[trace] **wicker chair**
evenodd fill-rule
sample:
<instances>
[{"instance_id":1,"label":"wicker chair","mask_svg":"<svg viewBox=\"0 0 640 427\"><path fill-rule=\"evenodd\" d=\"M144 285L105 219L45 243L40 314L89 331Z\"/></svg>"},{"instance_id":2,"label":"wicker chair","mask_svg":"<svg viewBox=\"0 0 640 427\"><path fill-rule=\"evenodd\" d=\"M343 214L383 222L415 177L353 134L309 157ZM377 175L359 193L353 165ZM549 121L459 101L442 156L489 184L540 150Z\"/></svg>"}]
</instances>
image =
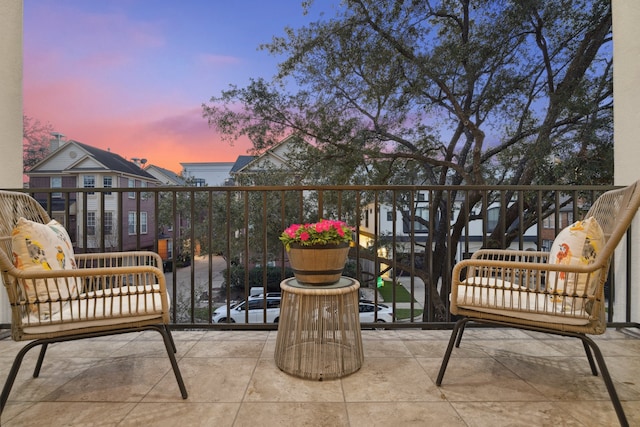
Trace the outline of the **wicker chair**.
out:
<instances>
[{"instance_id":1,"label":"wicker chair","mask_svg":"<svg viewBox=\"0 0 640 427\"><path fill-rule=\"evenodd\" d=\"M169 305L161 259L156 253L143 251L79 254L74 254L69 241L68 259L75 257L74 263L63 259L61 253L48 256L47 268L41 270L25 269L18 260L16 235L17 225L27 223L24 219L31 221L30 225L42 228L41 224L51 224L49 216L36 200L20 192L0 191L0 269L11 307L12 322L11 326L12 338L17 341L30 341L16 355L0 397L0 415L4 408L23 359L30 349L40 345L40 353L32 376L38 377L48 345L52 343L146 330L157 330L162 336L182 397L187 399L187 392L175 357L176 347L168 327L169 319ZM46 255L37 249L38 245L27 239L32 256ZM67 266L68 269L50 269L51 262ZM63 229L57 222L58 230Z\"/></svg>"},{"instance_id":2,"label":"wicker chair","mask_svg":"<svg viewBox=\"0 0 640 427\"><path fill-rule=\"evenodd\" d=\"M549 262L550 253L545 252L502 250L479 250L469 259L457 263L453 269L450 302L450 312L459 317L453 329L436 382L440 387L454 346L459 347L466 323L471 321L579 338L583 344L593 375L599 374L593 357L594 355L621 425L628 425L625 415L600 349L587 334L603 334L606 328L604 287L614 250L626 232L640 204L640 181L627 187L606 192L597 199L584 218L596 218L602 233L602 245L588 264L572 265ZM563 289L556 286L559 277L569 278L576 283L589 283L584 286L568 286Z\"/></svg>"}]
</instances>

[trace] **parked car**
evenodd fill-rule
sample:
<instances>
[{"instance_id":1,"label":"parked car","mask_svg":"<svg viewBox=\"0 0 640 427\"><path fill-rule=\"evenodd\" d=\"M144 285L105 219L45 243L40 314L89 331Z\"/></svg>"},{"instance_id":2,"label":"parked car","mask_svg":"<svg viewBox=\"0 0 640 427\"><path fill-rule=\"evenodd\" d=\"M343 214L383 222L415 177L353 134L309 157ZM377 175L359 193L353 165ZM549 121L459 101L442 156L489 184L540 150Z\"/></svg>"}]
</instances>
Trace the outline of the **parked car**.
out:
<instances>
[{"instance_id":1,"label":"parked car","mask_svg":"<svg viewBox=\"0 0 640 427\"><path fill-rule=\"evenodd\" d=\"M393 322L394 317L392 308L384 304L379 303L376 305L373 301L365 300L359 300L359 317L360 323L380 323ZM331 307L325 307L323 318L327 321L332 320ZM317 314L313 314L314 319L318 318ZM336 314L334 311L333 318Z\"/></svg>"},{"instance_id":2,"label":"parked car","mask_svg":"<svg viewBox=\"0 0 640 427\"><path fill-rule=\"evenodd\" d=\"M264 323L264 307L265 299L263 295L249 297L248 301L242 301L230 307L229 322L234 323L245 323L245 313L248 307L249 323ZM384 304L378 303L377 306L374 302L362 299L359 303L359 317L361 323L377 323L393 322L393 313L392 308ZM267 293L266 297L267 309L266 323L276 323L279 321L280 309L280 293ZM227 310L226 306L221 306L214 311L212 319L214 323L223 323L227 322Z\"/></svg>"},{"instance_id":3,"label":"parked car","mask_svg":"<svg viewBox=\"0 0 640 427\"><path fill-rule=\"evenodd\" d=\"M365 300L359 300L359 315L361 323L370 323L377 322L381 323L386 322L393 322L393 312L392 308L384 304L378 303L377 306L374 302Z\"/></svg>"},{"instance_id":4,"label":"parked car","mask_svg":"<svg viewBox=\"0 0 640 427\"><path fill-rule=\"evenodd\" d=\"M266 323L278 323L280 312L280 296L267 296L266 299L261 296L250 297L248 300L240 302L232 306L229 311L229 316L227 316L227 306L225 305L218 308L213 312L212 321L215 323L224 323L228 321L231 323L245 323L248 315L248 323L265 323L265 302L266 304Z\"/></svg>"}]
</instances>

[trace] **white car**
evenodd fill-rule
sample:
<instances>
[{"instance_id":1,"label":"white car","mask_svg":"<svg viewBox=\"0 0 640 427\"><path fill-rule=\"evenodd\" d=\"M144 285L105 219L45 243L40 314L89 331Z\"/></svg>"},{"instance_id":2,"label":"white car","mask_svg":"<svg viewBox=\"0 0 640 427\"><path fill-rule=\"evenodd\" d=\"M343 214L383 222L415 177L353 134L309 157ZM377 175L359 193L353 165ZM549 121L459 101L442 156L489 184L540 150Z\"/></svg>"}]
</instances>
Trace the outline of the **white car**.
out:
<instances>
[{"instance_id":1,"label":"white car","mask_svg":"<svg viewBox=\"0 0 640 427\"><path fill-rule=\"evenodd\" d=\"M267 296L266 299L261 296L258 297L252 297L231 307L229 311L229 315L227 315L227 306L225 305L217 308L213 313L212 320L215 323L246 323L248 318L248 323L276 323L279 321L280 307L280 296ZM266 322L265 319L265 302L266 304Z\"/></svg>"},{"instance_id":2,"label":"white car","mask_svg":"<svg viewBox=\"0 0 640 427\"><path fill-rule=\"evenodd\" d=\"M214 311L212 319L214 323L226 323L228 318L230 323L245 323L247 307L248 307L248 317L249 323L264 323L264 306L265 298L262 296L250 297L248 301L243 301L231 307L228 317L226 305L218 308ZM371 301L361 300L359 303L359 317L361 323L378 323L393 322L393 311L389 306L379 303L377 305ZM267 303L266 318L266 323L277 323L279 320L280 308L280 296L277 294L267 294L266 303Z\"/></svg>"},{"instance_id":3,"label":"white car","mask_svg":"<svg viewBox=\"0 0 640 427\"><path fill-rule=\"evenodd\" d=\"M393 322L394 317L392 308L384 304L379 303L376 305L373 301L363 300L359 300L359 317L360 323L380 323ZM330 321L336 314L335 310L333 316L331 314L331 307L325 307L323 316L326 322L332 322ZM313 318L317 320L318 316L314 313Z\"/></svg>"},{"instance_id":4,"label":"white car","mask_svg":"<svg viewBox=\"0 0 640 427\"><path fill-rule=\"evenodd\" d=\"M359 317L361 323L372 323L377 322L381 323L388 322L393 322L393 312L392 308L384 304L379 303L376 305L373 301L360 300L359 305Z\"/></svg>"}]
</instances>

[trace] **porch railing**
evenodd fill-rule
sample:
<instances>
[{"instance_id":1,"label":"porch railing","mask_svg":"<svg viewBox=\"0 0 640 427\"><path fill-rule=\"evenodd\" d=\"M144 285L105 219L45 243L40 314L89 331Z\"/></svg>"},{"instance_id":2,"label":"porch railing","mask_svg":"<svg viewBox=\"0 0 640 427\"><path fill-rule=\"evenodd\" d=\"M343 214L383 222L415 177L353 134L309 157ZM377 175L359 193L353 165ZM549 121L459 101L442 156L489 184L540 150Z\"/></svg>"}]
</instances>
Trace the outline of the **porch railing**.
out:
<instances>
[{"instance_id":1,"label":"porch railing","mask_svg":"<svg viewBox=\"0 0 640 427\"><path fill-rule=\"evenodd\" d=\"M403 328L446 328L453 322L447 308L452 266L481 247L492 247L549 250L556 233L586 213L592 201L609 187L579 186L290 186L258 186L254 187L183 187L27 189L55 218L66 226L78 252L149 249L161 253L172 301L172 320L176 327L259 329L276 329L276 323L268 323L266 308L257 323L215 323L212 319L218 307L229 314L234 302L248 299L253 295L277 292L281 279L291 276L285 250L278 237L288 225L326 218L340 219L353 226L356 245L351 251L345 274L357 278L361 284L361 298L386 305L393 311L394 322L379 323L363 322L362 327ZM623 257L616 257L607 286L608 322L612 325L631 325L634 295L631 261L631 239L623 243Z\"/></svg>"}]
</instances>

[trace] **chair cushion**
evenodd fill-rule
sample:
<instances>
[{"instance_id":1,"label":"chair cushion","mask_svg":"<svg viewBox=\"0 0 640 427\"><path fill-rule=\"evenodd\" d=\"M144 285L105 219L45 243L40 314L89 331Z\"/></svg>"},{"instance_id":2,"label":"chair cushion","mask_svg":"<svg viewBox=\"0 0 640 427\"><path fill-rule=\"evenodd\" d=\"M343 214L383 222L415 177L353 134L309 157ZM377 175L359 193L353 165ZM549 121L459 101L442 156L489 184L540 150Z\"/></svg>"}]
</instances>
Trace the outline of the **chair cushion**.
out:
<instances>
[{"instance_id":1,"label":"chair cushion","mask_svg":"<svg viewBox=\"0 0 640 427\"><path fill-rule=\"evenodd\" d=\"M578 221L562 230L555 239L552 245L548 260L549 264L586 265L592 264L605 242L604 234L595 217L590 217L582 221ZM550 272L547 282L550 291L560 294L562 293L584 295L586 290L587 295L592 295L599 278L600 271L591 274L585 273Z\"/></svg>"},{"instance_id":2,"label":"chair cushion","mask_svg":"<svg viewBox=\"0 0 640 427\"><path fill-rule=\"evenodd\" d=\"M71 241L67 232L61 224L54 220L44 224L28 220L20 217L12 233L12 248L15 266L22 270L32 272L77 269ZM78 286L77 279L69 280L37 279L35 283L31 280L21 280L30 303L43 302L61 302L46 304L31 304L31 310L39 312L39 317L47 317L59 311L67 298L77 293Z\"/></svg>"},{"instance_id":3,"label":"chair cushion","mask_svg":"<svg viewBox=\"0 0 640 427\"><path fill-rule=\"evenodd\" d=\"M460 307L470 310L538 322L572 325L587 325L590 320L590 314L583 308L583 304L567 304L567 300L579 299L570 297L555 301L549 298L549 294L542 292L536 292L526 287L520 286L498 278L476 277L469 277L458 286L456 303Z\"/></svg>"},{"instance_id":4,"label":"chair cushion","mask_svg":"<svg viewBox=\"0 0 640 427\"><path fill-rule=\"evenodd\" d=\"M134 325L150 320L154 320L158 323L162 323L163 314L170 309L170 300L167 295L167 306L164 310L162 295L159 284L152 285L127 286L79 294L60 310L45 320L33 314L23 317L23 331L28 334L54 333L82 329L119 325L125 327L129 325Z\"/></svg>"}]
</instances>

